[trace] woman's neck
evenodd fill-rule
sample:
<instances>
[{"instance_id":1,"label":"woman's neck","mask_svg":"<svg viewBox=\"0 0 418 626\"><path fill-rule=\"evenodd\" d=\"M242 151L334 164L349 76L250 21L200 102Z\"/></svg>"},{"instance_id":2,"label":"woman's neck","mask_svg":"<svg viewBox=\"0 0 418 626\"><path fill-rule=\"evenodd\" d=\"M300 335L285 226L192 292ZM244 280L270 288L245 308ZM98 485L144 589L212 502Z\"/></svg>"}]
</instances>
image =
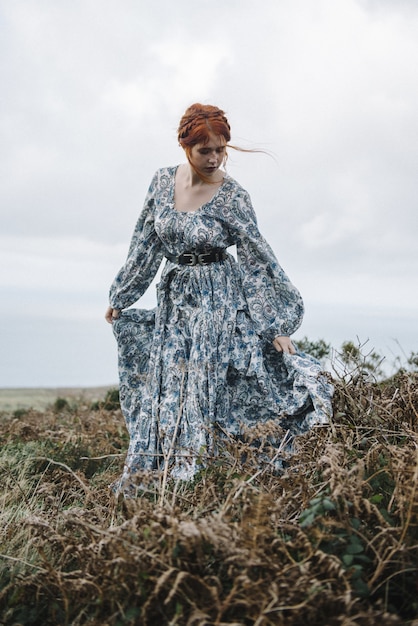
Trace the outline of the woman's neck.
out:
<instances>
[{"instance_id":1,"label":"woman's neck","mask_svg":"<svg viewBox=\"0 0 418 626\"><path fill-rule=\"evenodd\" d=\"M213 184L218 184L222 182L224 177L224 172L220 169L215 172L213 176L210 177L210 180L206 181L202 179L189 163L184 163L183 178L185 186L191 188L196 188L200 186L205 186Z\"/></svg>"}]
</instances>

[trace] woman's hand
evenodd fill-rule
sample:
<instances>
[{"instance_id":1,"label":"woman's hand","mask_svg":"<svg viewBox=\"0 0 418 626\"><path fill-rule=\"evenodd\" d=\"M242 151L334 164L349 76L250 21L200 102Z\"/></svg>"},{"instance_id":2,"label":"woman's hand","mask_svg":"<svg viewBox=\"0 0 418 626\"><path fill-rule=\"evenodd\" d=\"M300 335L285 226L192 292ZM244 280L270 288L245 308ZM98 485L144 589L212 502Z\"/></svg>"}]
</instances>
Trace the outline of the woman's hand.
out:
<instances>
[{"instance_id":1,"label":"woman's hand","mask_svg":"<svg viewBox=\"0 0 418 626\"><path fill-rule=\"evenodd\" d=\"M296 354L296 350L291 341L289 337L285 336L277 336L273 341L273 345L278 352L282 352L290 354Z\"/></svg>"},{"instance_id":2,"label":"woman's hand","mask_svg":"<svg viewBox=\"0 0 418 626\"><path fill-rule=\"evenodd\" d=\"M109 306L107 310L106 309L105 317L106 321L111 324L114 320L119 318L120 313L120 309L115 309Z\"/></svg>"}]
</instances>

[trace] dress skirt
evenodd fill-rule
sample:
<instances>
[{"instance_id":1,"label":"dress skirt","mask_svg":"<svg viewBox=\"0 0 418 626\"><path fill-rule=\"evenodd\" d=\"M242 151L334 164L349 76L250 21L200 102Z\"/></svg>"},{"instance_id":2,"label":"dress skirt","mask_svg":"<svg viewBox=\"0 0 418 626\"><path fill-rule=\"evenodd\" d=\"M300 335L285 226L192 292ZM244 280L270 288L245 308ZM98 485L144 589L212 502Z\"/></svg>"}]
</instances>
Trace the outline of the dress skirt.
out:
<instances>
[{"instance_id":1,"label":"dress skirt","mask_svg":"<svg viewBox=\"0 0 418 626\"><path fill-rule=\"evenodd\" d=\"M258 335L244 303L234 294L233 267L236 261L231 257L224 262L201 268L189 268L180 272L175 268L165 274L158 288L158 308L151 310L125 309L113 326L118 345L121 405L130 437L130 442L123 479L124 483L140 470L161 471L167 464L171 478L189 479L217 453L217 441L224 436L240 438L262 423L273 421L294 436L305 432L314 425L327 423L331 412L330 399L332 389L317 360L305 354L290 355L277 352L271 343Z\"/></svg>"},{"instance_id":2,"label":"dress skirt","mask_svg":"<svg viewBox=\"0 0 418 626\"><path fill-rule=\"evenodd\" d=\"M176 210L174 199L176 166L157 170L152 181L134 231L126 261L114 280L110 290L110 306L122 312L112 326L118 343L121 404L130 437L130 443L120 488L131 482L136 473L161 471L175 479L190 479L217 454L219 437L241 438L256 427L271 421L294 435L305 432L314 425L326 423L331 415L332 387L317 361L306 354L289 355L276 352L272 342L276 336L291 336L301 324L304 310L302 297L280 265L270 246L259 231L249 194L227 174L211 200L195 211L182 213ZM228 250L235 246L236 258L228 252L223 260L205 265L185 266L166 259L157 290L157 308L151 311L132 308L151 283L166 255L170 260L186 252L206 252L215 249Z\"/></svg>"}]
</instances>

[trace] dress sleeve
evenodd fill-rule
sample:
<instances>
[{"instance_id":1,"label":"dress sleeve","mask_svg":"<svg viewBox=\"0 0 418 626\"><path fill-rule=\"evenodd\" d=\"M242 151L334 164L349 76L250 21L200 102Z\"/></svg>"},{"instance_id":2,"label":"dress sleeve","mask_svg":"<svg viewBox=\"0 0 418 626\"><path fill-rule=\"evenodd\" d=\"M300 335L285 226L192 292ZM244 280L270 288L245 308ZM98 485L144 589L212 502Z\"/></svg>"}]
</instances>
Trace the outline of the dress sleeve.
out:
<instances>
[{"instance_id":1,"label":"dress sleeve","mask_svg":"<svg viewBox=\"0 0 418 626\"><path fill-rule=\"evenodd\" d=\"M269 341L273 341L276 336L289 336L297 330L302 322L304 311L303 301L299 292L289 279L277 260L273 251L258 229L256 216L248 193L242 189L232 196L230 203L230 211L228 217L230 231L237 248L237 252L244 295L249 309L249 313L259 330L259 333Z\"/></svg>"},{"instance_id":2,"label":"dress sleeve","mask_svg":"<svg viewBox=\"0 0 418 626\"><path fill-rule=\"evenodd\" d=\"M154 176L146 196L143 209L138 219L131 241L126 261L116 276L110 288L110 306L117 309L123 309L130 306L142 296L154 278L162 261L163 253L163 246L155 230L154 221L155 196L157 192L158 180L158 171Z\"/></svg>"}]
</instances>

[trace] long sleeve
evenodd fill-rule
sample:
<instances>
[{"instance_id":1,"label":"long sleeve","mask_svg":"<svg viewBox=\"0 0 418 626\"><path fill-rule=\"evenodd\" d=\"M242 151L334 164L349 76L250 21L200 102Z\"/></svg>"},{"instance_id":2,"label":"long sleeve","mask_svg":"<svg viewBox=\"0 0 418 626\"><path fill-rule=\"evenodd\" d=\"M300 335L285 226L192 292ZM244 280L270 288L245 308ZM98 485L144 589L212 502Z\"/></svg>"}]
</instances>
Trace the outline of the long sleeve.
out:
<instances>
[{"instance_id":1,"label":"long sleeve","mask_svg":"<svg viewBox=\"0 0 418 626\"><path fill-rule=\"evenodd\" d=\"M155 196L158 184L158 172L154 176L145 199L144 206L136 225L131 241L127 258L125 263L116 276L110 288L110 306L117 309L124 309L135 302L143 295L155 276L161 263L163 255L163 248L161 240L157 236L154 225L154 218Z\"/></svg>"},{"instance_id":2,"label":"long sleeve","mask_svg":"<svg viewBox=\"0 0 418 626\"><path fill-rule=\"evenodd\" d=\"M259 231L255 214L248 193L240 187L238 192L234 193L229 204L227 217L231 234L236 245L244 294L249 310L249 314L258 327L260 334L271 342L277 335L288 336L295 332L302 322L304 310L303 301L299 292L289 279L277 260L271 248Z\"/></svg>"}]
</instances>

